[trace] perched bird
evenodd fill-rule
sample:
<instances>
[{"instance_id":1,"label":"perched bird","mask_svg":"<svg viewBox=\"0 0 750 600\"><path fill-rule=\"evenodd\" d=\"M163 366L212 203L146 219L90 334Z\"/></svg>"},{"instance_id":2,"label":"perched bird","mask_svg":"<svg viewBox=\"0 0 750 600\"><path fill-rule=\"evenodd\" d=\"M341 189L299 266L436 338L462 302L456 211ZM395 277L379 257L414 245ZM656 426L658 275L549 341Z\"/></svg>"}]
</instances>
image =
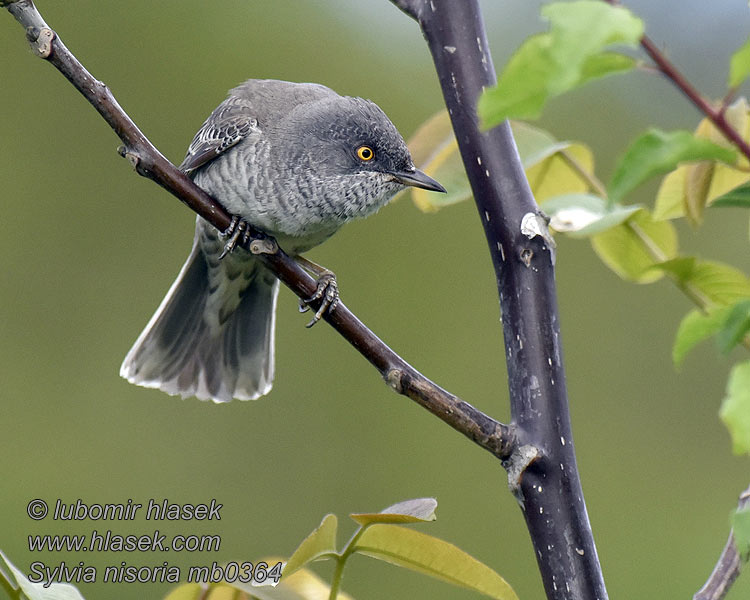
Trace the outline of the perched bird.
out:
<instances>
[{"instance_id":1,"label":"perched bird","mask_svg":"<svg viewBox=\"0 0 750 600\"><path fill-rule=\"evenodd\" d=\"M323 85L269 80L250 80L230 91L228 98L215 109L196 134L179 168L234 215L231 243L241 231L241 219L274 238L282 249L319 277L318 296L326 296L324 306L334 306L337 296L333 275L298 255L325 241L347 221L374 213L407 185L444 192L442 185L415 168L403 138L381 109L369 100L341 96ZM253 253L225 244L226 236L198 217L192 251L164 300L126 357L119 373L131 383L175 394L218 402L255 399L271 391L274 372L274 329L278 281Z\"/></svg>"}]
</instances>

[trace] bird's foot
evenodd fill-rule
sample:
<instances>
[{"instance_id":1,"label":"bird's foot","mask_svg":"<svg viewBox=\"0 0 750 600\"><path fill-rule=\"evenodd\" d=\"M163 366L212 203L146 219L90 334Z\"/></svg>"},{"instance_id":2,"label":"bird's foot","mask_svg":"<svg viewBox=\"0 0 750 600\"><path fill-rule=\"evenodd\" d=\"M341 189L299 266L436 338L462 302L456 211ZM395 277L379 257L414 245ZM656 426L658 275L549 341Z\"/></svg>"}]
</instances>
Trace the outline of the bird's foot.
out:
<instances>
[{"instance_id":1,"label":"bird's foot","mask_svg":"<svg viewBox=\"0 0 750 600\"><path fill-rule=\"evenodd\" d=\"M250 227L249 223L243 219L235 215L233 216L229 226L225 231L221 233L221 236L228 239L219 258L221 260L235 249L240 241L245 245L251 236Z\"/></svg>"},{"instance_id":2,"label":"bird's foot","mask_svg":"<svg viewBox=\"0 0 750 600\"><path fill-rule=\"evenodd\" d=\"M337 281L334 273L330 271L325 271L319 275L317 282L317 287L315 293L309 298L300 301L299 310L304 313L310 309L310 303L321 300L320 306L306 327L310 328L318 322L326 312L330 312L334 310L339 302L339 294Z\"/></svg>"}]
</instances>

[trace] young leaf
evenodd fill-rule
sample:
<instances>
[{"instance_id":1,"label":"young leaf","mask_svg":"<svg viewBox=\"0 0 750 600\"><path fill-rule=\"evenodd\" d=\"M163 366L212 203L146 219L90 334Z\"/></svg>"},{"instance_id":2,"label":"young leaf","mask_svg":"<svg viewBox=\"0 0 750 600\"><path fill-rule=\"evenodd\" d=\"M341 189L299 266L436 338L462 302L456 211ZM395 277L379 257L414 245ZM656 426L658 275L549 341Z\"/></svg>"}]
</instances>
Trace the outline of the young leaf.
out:
<instances>
[{"instance_id":1,"label":"young leaf","mask_svg":"<svg viewBox=\"0 0 750 600\"><path fill-rule=\"evenodd\" d=\"M740 155L735 164L729 165L712 161L706 161L693 165L681 165L665 177L661 184L657 194L654 211L654 218L658 220L676 218L686 214L695 223L699 222L704 207L712 205L716 199L750 180L747 158ZM724 113L724 119L746 140L750 139L750 123L747 101L740 96ZM695 137L706 139L728 149L735 148L715 126L712 122L705 117L696 128Z\"/></svg>"},{"instance_id":2,"label":"young leaf","mask_svg":"<svg viewBox=\"0 0 750 600\"><path fill-rule=\"evenodd\" d=\"M625 221L642 207L636 205L628 206L609 206L606 200L589 194L569 194L553 198L544 202L542 208L550 217L550 226L557 231L567 233L574 237L585 237L600 233L618 225Z\"/></svg>"},{"instance_id":3,"label":"young leaf","mask_svg":"<svg viewBox=\"0 0 750 600\"><path fill-rule=\"evenodd\" d=\"M747 198L750 193L750 186L743 185L750 181L750 173L721 163L713 162L710 182L705 197L704 204L708 206L750 206ZM670 173L663 179L656 196L654 215L655 220L671 219L684 216L686 207L689 201L688 196L689 185L687 181L692 165L682 165Z\"/></svg>"},{"instance_id":4,"label":"young leaf","mask_svg":"<svg viewBox=\"0 0 750 600\"><path fill-rule=\"evenodd\" d=\"M479 99L478 110L483 127L490 128L508 118L537 118L548 100L593 79L632 68L634 60L604 50L612 44L622 44L634 47L643 33L643 22L626 9L591 0L579 0L574 2L555 2L542 7L542 15L550 21L550 31L530 37L512 56L501 75L497 86L486 90Z\"/></svg>"},{"instance_id":5,"label":"young leaf","mask_svg":"<svg viewBox=\"0 0 750 600\"><path fill-rule=\"evenodd\" d=\"M588 192L590 187L589 181L584 174L593 174L594 162L592 151L581 143L559 142L554 152L536 164L526 168L526 174L533 193L538 203L543 203L548 199L559 195Z\"/></svg>"},{"instance_id":6,"label":"young leaf","mask_svg":"<svg viewBox=\"0 0 750 600\"><path fill-rule=\"evenodd\" d=\"M657 129L650 129L633 142L619 162L608 188L610 200L618 203L630 192L650 177L671 171L681 162L704 160L720 160L732 164L737 156L735 152L705 139L698 138L686 131L665 132Z\"/></svg>"},{"instance_id":7,"label":"young leaf","mask_svg":"<svg viewBox=\"0 0 750 600\"><path fill-rule=\"evenodd\" d=\"M229 585L233 588L249 594L253 600L328 600L330 595L330 586L314 573L306 568L301 568L290 574L283 573L279 584L275 587L259 587L250 583L235 582ZM352 600L351 596L339 590L337 596L337 600ZM278 559L266 559L267 564L278 561Z\"/></svg>"},{"instance_id":8,"label":"young leaf","mask_svg":"<svg viewBox=\"0 0 750 600\"><path fill-rule=\"evenodd\" d=\"M750 74L750 39L732 55L730 62L730 69L728 83L730 88L737 88Z\"/></svg>"},{"instance_id":9,"label":"young leaf","mask_svg":"<svg viewBox=\"0 0 750 600\"><path fill-rule=\"evenodd\" d=\"M622 278L640 283L648 283L658 280L662 275L659 271L652 268L664 259L669 260L677 255L677 236L674 228L669 221L654 221L646 209L641 209L621 224L593 237L592 244L594 249L604 263Z\"/></svg>"},{"instance_id":10,"label":"young leaf","mask_svg":"<svg viewBox=\"0 0 750 600\"><path fill-rule=\"evenodd\" d=\"M337 516L329 514L324 517L321 523L298 547L289 559L283 570L283 576L286 577L301 567L310 562L325 555L336 553Z\"/></svg>"},{"instance_id":11,"label":"young leaf","mask_svg":"<svg viewBox=\"0 0 750 600\"><path fill-rule=\"evenodd\" d=\"M434 115L419 127L407 144L416 167L442 182L447 190L447 194L440 194L441 198L434 198L435 194L429 194L418 188L409 188L414 203L424 212L433 212L443 207L471 198L471 190L458 149L449 116L445 109Z\"/></svg>"},{"instance_id":12,"label":"young leaf","mask_svg":"<svg viewBox=\"0 0 750 600\"><path fill-rule=\"evenodd\" d=\"M750 557L750 507L745 507L734 511L732 515L732 526L735 543L739 554L743 562L747 562Z\"/></svg>"},{"instance_id":13,"label":"young leaf","mask_svg":"<svg viewBox=\"0 0 750 600\"><path fill-rule=\"evenodd\" d=\"M709 161L701 161L697 163L689 165L686 178L685 201L685 213L688 220L692 225L698 225L702 223L704 210L708 202L708 197L716 163Z\"/></svg>"},{"instance_id":14,"label":"young leaf","mask_svg":"<svg viewBox=\"0 0 750 600\"><path fill-rule=\"evenodd\" d=\"M201 595L205 593L202 584L192 583L187 583L179 586L170 591L164 598L164 600L201 600Z\"/></svg>"},{"instance_id":15,"label":"young leaf","mask_svg":"<svg viewBox=\"0 0 750 600\"><path fill-rule=\"evenodd\" d=\"M427 522L436 520L435 510L437 506L437 501L433 498L421 498L404 501L391 506L378 513L358 513L350 514L351 518L358 523L363 526L369 525L375 523L404 523Z\"/></svg>"},{"instance_id":16,"label":"young leaf","mask_svg":"<svg viewBox=\"0 0 750 600\"><path fill-rule=\"evenodd\" d=\"M518 600L516 595L508 583L493 570L452 544L431 536L396 525L384 524L375 524L368 528L357 541L355 551L456 585L465 587L499 600Z\"/></svg>"},{"instance_id":17,"label":"young leaf","mask_svg":"<svg viewBox=\"0 0 750 600\"><path fill-rule=\"evenodd\" d=\"M249 595L226 583L210 584L206 590L202 584L191 583L180 586L172 590L163 600L251 600Z\"/></svg>"},{"instance_id":18,"label":"young leaf","mask_svg":"<svg viewBox=\"0 0 750 600\"><path fill-rule=\"evenodd\" d=\"M560 142L547 132L520 121L512 121L511 126L521 160L532 190L538 202L543 202L546 198L567 193L584 192L589 188L587 174L593 175L593 154L589 148L580 143ZM414 162L420 169L443 183L448 190L447 194L436 195L417 188L409 188L413 200L419 209L425 212L433 212L443 207L471 198L472 194L452 129L447 111L443 110L432 117L420 127L408 143Z\"/></svg>"},{"instance_id":19,"label":"young leaf","mask_svg":"<svg viewBox=\"0 0 750 600\"><path fill-rule=\"evenodd\" d=\"M10 571L17 585L29 600L84 600L79 591L72 585L64 583L52 583L46 587L44 583L33 583L29 581L25 575L12 564L2 551L0 551L0 557Z\"/></svg>"},{"instance_id":20,"label":"young leaf","mask_svg":"<svg viewBox=\"0 0 750 600\"><path fill-rule=\"evenodd\" d=\"M726 354L734 348L737 344L741 343L743 339L750 331L750 300L745 300L735 303L730 309L730 311L722 327L717 334L717 342L721 351Z\"/></svg>"},{"instance_id":21,"label":"young leaf","mask_svg":"<svg viewBox=\"0 0 750 600\"><path fill-rule=\"evenodd\" d=\"M680 366L688 352L700 342L710 337L720 330L726 320L730 307L719 307L711 310L705 314L696 309L690 311L682 320L678 328L672 351L673 361L676 367Z\"/></svg>"},{"instance_id":22,"label":"young leaf","mask_svg":"<svg viewBox=\"0 0 750 600\"><path fill-rule=\"evenodd\" d=\"M719 412L720 417L730 431L733 447L733 452L738 455L750 452L750 360L736 365L730 371L726 394Z\"/></svg>"}]
</instances>

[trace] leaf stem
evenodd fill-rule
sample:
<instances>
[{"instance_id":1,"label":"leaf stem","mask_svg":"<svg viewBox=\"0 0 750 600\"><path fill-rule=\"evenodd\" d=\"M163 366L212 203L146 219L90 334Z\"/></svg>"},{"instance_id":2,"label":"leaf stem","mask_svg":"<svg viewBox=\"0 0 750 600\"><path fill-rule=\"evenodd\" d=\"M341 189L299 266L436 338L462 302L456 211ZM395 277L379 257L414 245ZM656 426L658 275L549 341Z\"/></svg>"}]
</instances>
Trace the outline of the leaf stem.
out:
<instances>
[{"instance_id":1,"label":"leaf stem","mask_svg":"<svg viewBox=\"0 0 750 600\"><path fill-rule=\"evenodd\" d=\"M563 149L558 152L561 157L576 173L586 184L604 199L607 199L608 194L606 188L601 180L592 172L587 171L580 162L566 149Z\"/></svg>"},{"instance_id":2,"label":"leaf stem","mask_svg":"<svg viewBox=\"0 0 750 600\"><path fill-rule=\"evenodd\" d=\"M674 273L666 271L665 273L669 278L703 313L707 313L712 304L711 300L704 295L694 284L682 282ZM639 240L654 261L660 263L669 260L662 250L646 232L636 223L631 220L627 220L626 225Z\"/></svg>"},{"instance_id":3,"label":"leaf stem","mask_svg":"<svg viewBox=\"0 0 750 600\"><path fill-rule=\"evenodd\" d=\"M370 524L359 526L350 539L341 551L341 552L334 555L336 562L336 566L333 577L329 596L329 600L335 600L337 596L343 577L343 572L346 562L351 554L354 553L356 543Z\"/></svg>"}]
</instances>

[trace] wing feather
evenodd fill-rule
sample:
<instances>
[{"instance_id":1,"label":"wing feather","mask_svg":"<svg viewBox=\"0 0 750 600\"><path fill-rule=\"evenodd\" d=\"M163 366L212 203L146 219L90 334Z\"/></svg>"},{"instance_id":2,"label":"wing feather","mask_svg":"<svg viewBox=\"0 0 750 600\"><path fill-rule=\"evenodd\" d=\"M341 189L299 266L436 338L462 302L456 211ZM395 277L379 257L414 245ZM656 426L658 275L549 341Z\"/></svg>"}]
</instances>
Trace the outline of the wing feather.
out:
<instances>
[{"instance_id":1,"label":"wing feather","mask_svg":"<svg viewBox=\"0 0 750 600\"><path fill-rule=\"evenodd\" d=\"M204 123L196 134L188 149L186 156L179 168L188 174L203 166L254 132L259 132L257 119L253 117L252 105L248 100L234 96L230 96L216 108Z\"/></svg>"}]
</instances>

